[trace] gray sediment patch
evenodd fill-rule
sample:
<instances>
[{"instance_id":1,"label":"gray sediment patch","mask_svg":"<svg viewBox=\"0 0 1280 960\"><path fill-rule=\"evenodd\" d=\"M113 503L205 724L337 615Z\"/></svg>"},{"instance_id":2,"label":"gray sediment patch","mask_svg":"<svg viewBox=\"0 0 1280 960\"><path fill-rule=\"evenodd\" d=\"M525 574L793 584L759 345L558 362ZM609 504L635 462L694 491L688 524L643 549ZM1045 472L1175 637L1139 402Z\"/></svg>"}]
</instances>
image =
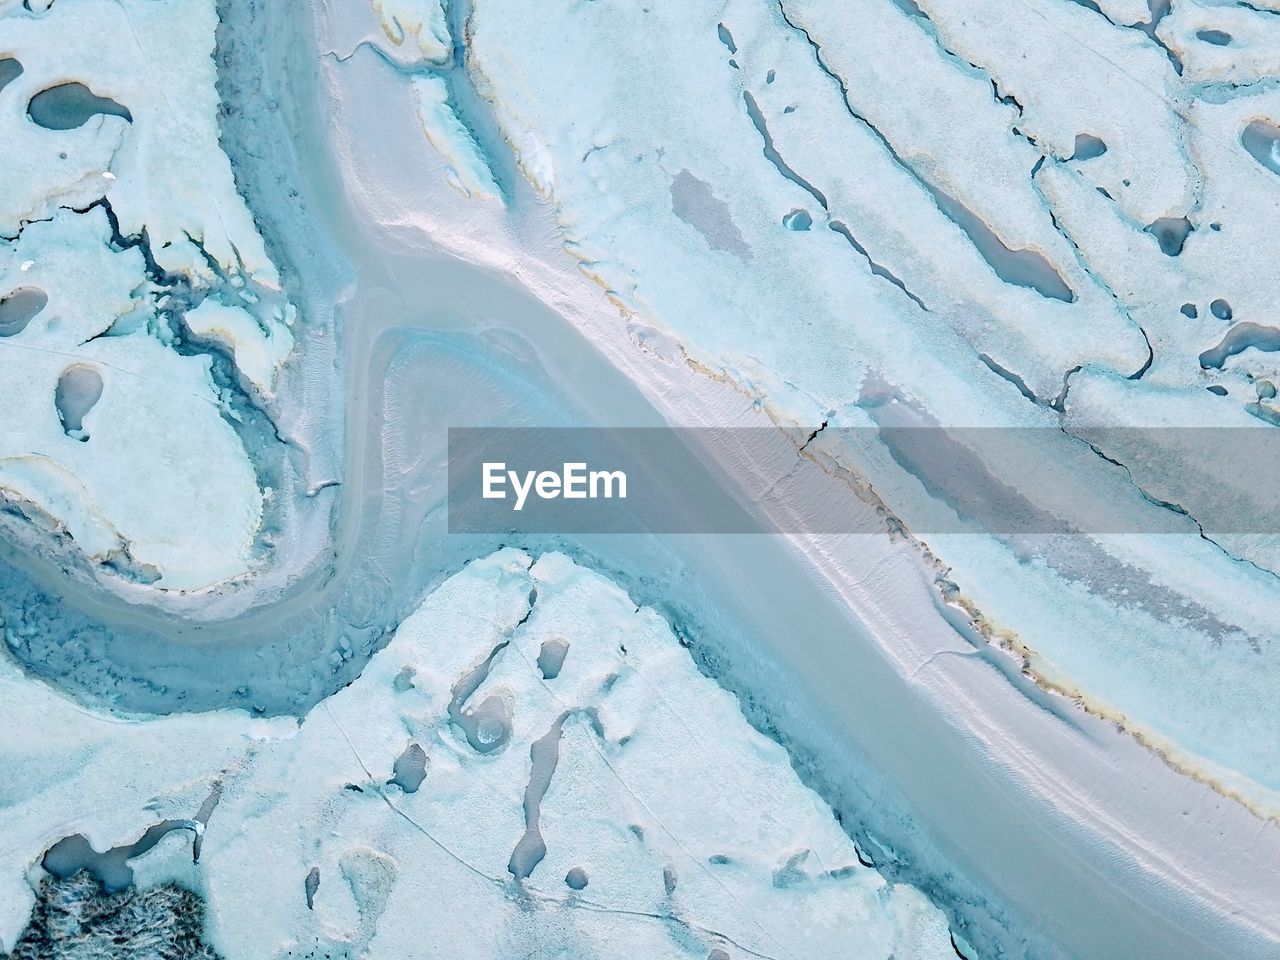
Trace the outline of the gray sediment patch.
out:
<instances>
[{"instance_id":1,"label":"gray sediment patch","mask_svg":"<svg viewBox=\"0 0 1280 960\"><path fill-rule=\"evenodd\" d=\"M688 170L682 170L673 179L670 186L672 209L675 215L701 233L712 249L728 252L745 259L751 259L753 254L731 216L727 204L715 195L710 185L694 176Z\"/></svg>"}]
</instances>

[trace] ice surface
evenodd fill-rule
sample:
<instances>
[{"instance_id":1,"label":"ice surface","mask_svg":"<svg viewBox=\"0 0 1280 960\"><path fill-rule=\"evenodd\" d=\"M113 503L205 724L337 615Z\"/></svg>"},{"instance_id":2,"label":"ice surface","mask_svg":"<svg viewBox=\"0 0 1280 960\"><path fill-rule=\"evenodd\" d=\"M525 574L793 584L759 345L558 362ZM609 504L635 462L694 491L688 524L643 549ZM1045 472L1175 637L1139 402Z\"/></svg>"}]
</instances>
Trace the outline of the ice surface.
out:
<instances>
[{"instance_id":1,"label":"ice surface","mask_svg":"<svg viewBox=\"0 0 1280 960\"><path fill-rule=\"evenodd\" d=\"M73 182L57 151L80 158L90 152L99 163L97 172L114 174L103 192L117 214L123 235L139 235L145 226L158 263L167 271L209 281L219 273L252 279L271 289L280 282L245 204L237 194L229 161L218 145L216 76L213 58L215 13L209 0L174 0L162 3L80 0L51 6L42 15L9 12L3 20L7 52L24 64L24 74L4 89L6 131L23 123L26 104L40 91L70 79L128 108L132 123L109 117L87 123L77 131L47 132L32 158L45 155L42 175L7 179L43 199L69 189ZM17 221L11 213L0 219L0 232L11 233ZM18 211L23 218L48 207L38 199L33 210ZM104 143L103 131L115 134Z\"/></svg>"},{"instance_id":2,"label":"ice surface","mask_svg":"<svg viewBox=\"0 0 1280 960\"><path fill-rule=\"evenodd\" d=\"M147 328L145 318L152 313L142 255L137 249L115 250L106 213L98 207L83 215L67 211L26 227L17 241L0 245L0 291L39 290L48 302L18 330L0 340L0 360L6 371L0 386L8 426L0 437L0 478L10 498L36 505L92 559L112 563L128 576L160 581L165 587L196 587L245 573L263 507L254 474L239 439L223 415L225 407L211 376L208 357L179 355ZM87 379L97 380L96 399L74 389Z\"/></svg>"},{"instance_id":3,"label":"ice surface","mask_svg":"<svg viewBox=\"0 0 1280 960\"><path fill-rule=\"evenodd\" d=\"M1245 4L1231 5L1201 2L1197 0L1181 0L1172 5L1169 14L1159 23L1158 36L1177 52L1184 67L1184 76L1210 90L1214 87L1243 86L1264 81L1280 73L1280 18Z\"/></svg>"},{"instance_id":4,"label":"ice surface","mask_svg":"<svg viewBox=\"0 0 1280 960\"><path fill-rule=\"evenodd\" d=\"M418 114L428 139L449 166L450 183L467 197L501 200L500 190L495 183L487 161L471 133L459 120L450 104L447 82L443 77L431 75L414 78L412 85L418 108Z\"/></svg>"},{"instance_id":5,"label":"ice surface","mask_svg":"<svg viewBox=\"0 0 1280 960\"><path fill-rule=\"evenodd\" d=\"M370 0L388 40L402 57L428 65L439 66L447 64L451 59L453 46L442 0Z\"/></svg>"},{"instance_id":6,"label":"ice surface","mask_svg":"<svg viewBox=\"0 0 1280 960\"><path fill-rule=\"evenodd\" d=\"M74 0L57 4L0 4L6 66L0 91L1 176L7 186L0 198L0 356L13 428L4 435L0 460L12 534L30 542L64 533L59 556L74 563L78 551L104 583L139 600L214 587L262 570L264 529L286 542L299 522L288 498L295 493L280 425L292 399L279 391L280 371L293 354L296 314L222 151L214 50L216 18L213 0L167 0L163 3Z\"/></svg>"},{"instance_id":7,"label":"ice surface","mask_svg":"<svg viewBox=\"0 0 1280 960\"><path fill-rule=\"evenodd\" d=\"M34 899L25 872L62 833L82 832L98 850L130 843L164 817L193 817L220 783L196 864L185 835L171 832L129 864L142 888L178 881L203 895L209 915L204 937L227 960L253 960L306 949L396 960L409 956L490 958L616 950L623 942L635 956L704 958L719 949L730 956L954 958L946 918L916 888L890 883L861 862L828 806L799 781L783 748L749 727L733 697L702 676L665 621L604 578L555 553L537 559L505 550L470 564L431 594L353 684L320 705L302 722L256 720L232 711L183 718L121 720L84 711L50 690L6 671L0 681L10 720L0 751L7 768L22 772L6 789L10 823L0 847L0 944L14 944ZM492 656L492 668L466 701L500 697L512 707L513 735L500 749L486 754L471 747L448 710L455 686ZM545 643L567 641L574 647L557 676L547 680L536 664ZM538 838L515 876L508 867L524 835ZM37 746L17 732L37 723L45 734ZM420 905L430 902L433 920L424 937Z\"/></svg>"},{"instance_id":8,"label":"ice surface","mask_svg":"<svg viewBox=\"0 0 1280 960\"><path fill-rule=\"evenodd\" d=\"M1188 2L1146 13L1137 4L890 2L693 3L660 10L607 2L523 9L477 0L470 23L472 69L531 183L555 205L567 248L635 324L673 336L696 367L735 384L803 438L819 423L868 427L900 415L919 425L1028 427L1039 439L1019 457L973 441L991 471L1016 487L1029 457L1058 471L1049 489L1018 488L1031 504L1083 484L1144 529L1183 535L1107 536L1031 546L988 538L924 536L951 598L980 613L990 632L1024 654L1038 675L1156 744L1170 760L1263 808L1277 809L1280 751L1274 750L1274 638L1280 631L1274 531L1199 537L1195 518L1221 519L1223 491L1266 508L1271 494L1251 477L1209 485L1174 456L1089 447L1090 426L1267 428L1277 420L1275 355L1251 348L1204 368L1228 330L1222 316L1270 330L1274 292L1267 258L1280 240L1280 192L1265 135L1280 109L1267 58L1274 17L1251 10ZM892 512L930 499L920 481L874 443L852 452L826 434L807 449L854 471ZM694 180L715 200L698 220L671 198ZM1246 55L1194 35L1214 28L1238 38ZM907 529L928 530L941 513L902 514ZM788 229L801 208L813 218L809 231Z\"/></svg>"},{"instance_id":9,"label":"ice surface","mask_svg":"<svg viewBox=\"0 0 1280 960\"><path fill-rule=\"evenodd\" d=\"M185 315L184 324L193 335L200 338L207 338L229 349L240 372L261 394L269 395L273 392L277 371L291 353L294 343L293 338L286 326L274 324L263 328L252 315L240 306L226 304L216 297L210 297Z\"/></svg>"},{"instance_id":10,"label":"ice surface","mask_svg":"<svg viewBox=\"0 0 1280 960\"><path fill-rule=\"evenodd\" d=\"M896 856L885 845L885 836L915 877L946 877L940 896L955 904L957 917L982 917L964 930L982 949L960 948L968 955L1018 955L1029 950L1021 934L1030 928L1041 933L1032 951L1071 956L1182 956L1195 960L1216 954L1226 960L1272 954L1276 940L1274 883L1266 865L1278 834L1206 786L1162 768L1158 759L1108 724L1082 715L1071 704L1035 689L999 651L984 648L962 604L973 602L945 580L935 554L921 551L911 538L895 542L884 536L833 538L787 537L771 542L804 558L792 577L763 562L765 554L736 543L683 581L692 587L721 569L729 580L722 595L735 596L734 579L757 585L737 592L738 601L751 603L749 617L768 628L748 642L712 654L695 642L694 647L713 674L743 694L743 703L756 708L752 715L779 729L800 768L830 778L822 789L855 823L876 825L872 838L856 827L858 839L877 859ZM459 114L471 129L481 131L486 153L510 199L507 210L457 200L429 151L414 150L419 131L406 77L365 46L346 56L361 35L340 29L324 35L323 49L338 51L326 64L326 92L336 107L345 146L340 161L358 208L357 220L387 237L386 256L401 245L445 250L465 260L490 265L575 322L626 375L632 378L663 416L680 423L722 427L726 422L765 427L768 414L793 427L797 445L813 434L832 409L798 388L821 379L835 398L852 391L861 373L857 362L869 354L864 343L849 344L844 329L833 331L827 313L810 310L806 294L818 268L800 255L814 235L836 234L816 198L799 184L787 204L765 210L774 229L787 230L781 219L794 209L806 208L814 219L809 231L790 231L791 247L772 245L760 229L744 226L734 199L741 183L749 180L734 163L731 178L719 181L703 168L683 162L643 186L642 198L667 218L621 223L600 245L580 248L578 221L589 227L598 204L613 211L635 206L632 175L647 162L643 149L675 153L681 138L662 135L669 118L662 116L635 135L635 150L619 147L616 166L599 165L608 149L545 151L522 151L515 159L523 167L570 178L576 165L590 164L600 193L575 206L539 203L514 171L513 161L493 134L491 119L483 104L459 103ZM979 413L1007 415L1022 408L1029 416L1020 422L1042 422L1046 447L1031 453L1052 463L1071 452L1070 464L1054 480L1094 479L1098 458L1086 445L1052 437L1060 431L1052 416L1036 421L1033 406L1015 383L1025 371L1006 365L982 349L971 369L963 353L948 353L948 363L931 365L907 393L874 375L864 393L885 400L875 411L881 416L890 400L915 411L932 377L940 390L951 392L974 370L992 399ZM567 116L582 129L581 99L595 90L596 74L566 60L566 51L580 43L598 50L605 35L625 54L630 45L615 42L631 28L612 6L601 15L614 21L599 31L585 31L555 3L542 11L556 21L545 30L512 31L513 55L501 54L505 66L525 59L524 46L543 45L560 53L543 64L556 79L568 72L580 83L549 108L543 144L566 132ZM1051 560L1084 585L1080 593L1100 592L1114 599L1126 596L1153 616L1125 622L1130 631L1144 631L1156 616L1177 617L1180 595L1159 584L1146 585L1111 553L1134 549L1134 544L1109 544L1105 551L1079 540L1062 543ZM702 29L720 66L688 57L672 57L653 69L654 90L666 83L663 95L683 112L700 103L721 76L730 75L750 50L740 25L721 18L722 8L707 12ZM683 169L708 186L712 197L721 199L754 254L750 269L722 279L727 298L716 280L721 264L736 256L727 250L710 259L707 233L681 219L671 204L671 185ZM844 625L812 630L802 643L795 643L792 616L821 617L822 603L804 602L809 571L828 581L867 627L866 636L849 636ZM1064 643L1085 634L1100 665L1108 665L1095 652L1109 643L1115 649L1125 638L1101 607L1091 609L1084 624L1075 606L1055 608L1035 629L1058 633ZM897 314L869 313L868 299L834 287L836 305L850 315L850 327L878 318L902 340L893 370L928 361L927 345L911 339L912 325ZM953 752L948 731L911 725L916 696L899 697L882 714L896 718L888 729L873 715L882 693L899 681L934 708L958 741ZM646 73L630 70L630 82L601 94L603 128L633 115L634 100L644 100ZM911 300L889 276L904 281L856 222L835 217L871 255L865 268L891 292L896 286L904 304ZM621 246L633 257L632 236L645 237L665 254L660 270L590 258ZM732 363L720 362L705 349L697 350L682 330L728 322L724 316L735 311L737 330L726 332L720 342ZM714 118L693 129L698 161L727 155L733 147ZM667 22L635 40L646 56L662 58L674 37L688 35L692 26ZM1102 474L1103 496L1117 495L1116 506L1123 516L1142 500L1117 466ZM848 772L846 765L858 749L847 742L854 731L865 731L875 757L869 777ZM1039 599L1017 564L990 575L990 585L1006 594L1027 588L1033 606ZM1164 255L1143 223L1132 223L1125 232L1159 264L1186 260L1194 243L1176 259ZM569 249L600 282L594 291L554 245L564 236L551 219L553 213L567 221ZM581 389L607 416L628 417L633 410L614 401L631 389L625 384L607 394ZM554 336L535 336L531 348L555 369L568 338L561 330ZM654 293L669 284L680 287L679 294L659 299L669 313L651 309L618 317L608 298L628 303L654 307ZM1140 343L1130 373L1154 378L1167 357L1159 348L1155 357ZM770 176L785 176L765 153L768 141L748 118L752 156L769 165ZM1077 375L1058 373L1035 405L1042 409L1065 394ZM484 37L485 9L469 20L468 62L474 65ZM963 853L937 867L925 836L941 837ZM876 771L900 772L911 786L904 804L884 802L893 778ZM689 296L678 275L686 272L716 286L714 297ZM832 277L860 269L860 252L840 235L845 259ZM959 402L940 406L953 422L985 422ZM510 313L518 328L535 325L542 312L530 303ZM806 450L813 455L827 456L839 428L817 435ZM907 809L916 799L928 808L915 811L919 819L878 820L881 811ZM753 466L729 454L726 467L749 488ZM970 555L964 585L988 581L984 563ZM1088 191L1100 196L1086 176L1097 159L1069 161ZM825 376L823 362L812 362L823 345L843 363L831 363L840 376ZM1000 620L978 619L976 627L1017 641ZM1202 590L1188 582L1201 567L1183 564L1180 591ZM773 263L786 262L769 281L757 283L752 275ZM1193 629L1216 629L1212 614L1197 609ZM1198 369L1198 348L1181 352L1182 371ZM782 83L787 72L762 65L763 83ZM1145 545L1144 564L1159 558L1162 536ZM1162 634L1157 645L1174 648L1183 640L1176 629ZM1221 233L1201 222L1193 239L1200 243ZM868 455L879 480L894 463ZM804 104L794 99L779 106L783 117L801 112ZM788 381L772 374L760 359L776 365L781 354ZM803 180L808 172L791 155L779 155ZM1010 910L1002 914L985 881L991 881ZM1261 934L1255 947L1245 945L1244 923ZM538 97L520 97L515 109L533 111ZM963 885L969 868L985 880L975 888ZM1224 932L1217 948L1204 941L1207 930ZM1238 606L1265 606L1265 590ZM335 19L335 7L324 7L320 16L327 25ZM775 649L767 664L754 660L757 651ZM627 582L644 596L645 575ZM821 89L819 83L795 83L800 92ZM596 884L591 869L583 868L589 893ZM738 94L729 101L749 114L745 99ZM396 420L413 409L412 404L395 406ZM1167 698L1177 711L1179 693L1173 685ZM1194 295L1204 316L1211 298ZM1009 917L1010 936L1003 940L1001 917ZM703 228L724 221L710 216L699 221ZM1197 921L1189 917L1211 903L1215 905ZM1163 307L1142 318L1163 321ZM851 411L841 410L831 420L838 426ZM1225 599L1219 583L1214 585L1217 607ZM396 134L387 129L390 115L399 119ZM573 13L589 12L599 6L578 4ZM607 196L615 189L626 196L615 204ZM1267 740L1261 723L1253 731L1259 742ZM1046 673L1044 658L1034 658L1035 670ZM946 543L948 557L966 544ZM1190 299L1185 296L1173 302L1173 314ZM1163 374L1178 374L1180 367L1172 361ZM809 140L834 129L809 130ZM809 182L831 200L825 184ZM1149 691L1155 684L1147 677L1138 683ZM1030 310L1023 319L1033 323L1039 315ZM510 4L493 16L511 16ZM700 74L697 82L686 81L685 73ZM874 521L874 506L860 507ZM897 5L909 14L913 5L903 1ZM777 579L760 581L768 568ZM722 34L728 34L736 51L730 51ZM967 404L974 392L957 393ZM979 255L978 270L991 269ZM1170 527L1180 521L1166 511ZM1232 301L1235 287L1220 296ZM778 413L793 406L804 413ZM511 407L523 417L525 404ZM875 664L891 664L882 675ZM1012 796L1001 788L1013 781ZM503 344L515 336L503 330ZM1036 178L1050 169L1046 161ZM959 196L972 210L977 204ZM578 383L569 371L565 382ZM941 585L941 597L929 584ZM841 456L846 467L854 458Z\"/></svg>"}]
</instances>

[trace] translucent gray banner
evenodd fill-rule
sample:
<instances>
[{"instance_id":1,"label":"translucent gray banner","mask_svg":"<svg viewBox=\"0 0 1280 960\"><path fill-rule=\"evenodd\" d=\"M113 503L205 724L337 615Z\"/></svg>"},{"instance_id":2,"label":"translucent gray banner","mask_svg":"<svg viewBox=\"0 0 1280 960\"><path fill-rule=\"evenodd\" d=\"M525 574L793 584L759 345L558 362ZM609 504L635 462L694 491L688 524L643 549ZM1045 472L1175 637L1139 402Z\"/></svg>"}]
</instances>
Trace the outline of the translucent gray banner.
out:
<instances>
[{"instance_id":1,"label":"translucent gray banner","mask_svg":"<svg viewBox=\"0 0 1280 960\"><path fill-rule=\"evenodd\" d=\"M907 426L786 431L770 428L449 428L449 530L453 533L883 533L886 526L874 507L880 503L917 533L1064 534L1165 533L1199 535L1280 533L1280 430L1265 426L1254 429L1076 427L1071 434L1055 428L948 428Z\"/></svg>"}]
</instances>

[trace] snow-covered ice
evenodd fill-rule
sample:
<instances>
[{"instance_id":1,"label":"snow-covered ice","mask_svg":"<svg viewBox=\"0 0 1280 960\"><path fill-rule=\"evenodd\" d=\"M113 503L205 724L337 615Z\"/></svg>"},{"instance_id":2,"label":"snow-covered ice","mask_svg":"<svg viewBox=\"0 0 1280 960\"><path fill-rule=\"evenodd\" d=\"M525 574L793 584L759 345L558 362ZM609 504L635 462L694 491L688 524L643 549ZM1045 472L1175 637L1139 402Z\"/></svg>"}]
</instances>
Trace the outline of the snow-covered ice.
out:
<instances>
[{"instance_id":1,"label":"snow-covered ice","mask_svg":"<svg viewBox=\"0 0 1280 960\"><path fill-rule=\"evenodd\" d=\"M1280 334L1269 317L1280 195L1275 3L1037 0L696 0L686 3L317 0L304 10L199 0L0 0L0 328L0 370L12 428L0 432L1 517L22 609L0 611L10 652L91 707L0 662L7 829L0 833L0 947L21 936L52 844L123 852L168 820L180 825L128 864L140 889L195 889L209 910L202 934L226 960L332 953L366 957L584 955L934 957L1042 950L1052 958L1117 943L1228 958L1263 956L1280 938L1267 856L1280 842L1268 817L1280 809L1273 638L1280 634L1274 532L1249 523L1274 500L1241 435L1268 437L1279 420ZM627 421L629 390L652 405L642 415L692 425L781 425L854 508L849 536L778 538L777 588L741 568L773 554L746 545L625 547L530 540L463 566L391 632L425 587L494 548L432 543L441 470L429 435L445 411L532 421L587 409ZM1060 509L1090 529L1086 489L1110 522L1083 536L1022 537L968 527L953 486L973 474L919 470L884 428L950 428L956 460L1001 482L1029 515ZM187 717L105 712L145 688L147 709L184 710L222 690L229 708ZM755 465L722 450L735 494L751 490ZM1188 426L1228 439L1197 445ZM465 341L468 363L440 360Z\"/></svg>"},{"instance_id":2,"label":"snow-covered ice","mask_svg":"<svg viewBox=\"0 0 1280 960\"><path fill-rule=\"evenodd\" d=\"M20 329L0 340L0 361L7 370L0 387L7 413L7 428L0 437L0 482L9 496L33 505L53 526L64 529L82 552L130 577L177 588L198 587L244 573L261 514L261 495L239 439L224 418L225 405L211 377L209 357L182 356L165 344L147 322L153 315L141 251L112 247L110 223L101 207L82 214L61 210L50 220L29 224L15 242L0 250L0 289L34 288L46 292L47 304ZM82 414L82 429L71 431L60 419L55 398L60 379L76 369L92 370L101 380L101 397Z\"/></svg>"},{"instance_id":3,"label":"snow-covered ice","mask_svg":"<svg viewBox=\"0 0 1280 960\"><path fill-rule=\"evenodd\" d=\"M475 79L536 190L555 205L567 248L635 324L655 325L678 342L692 364L736 385L803 438L817 426L875 427L898 419L921 426L1026 428L1038 486L1020 485L1017 464L974 432L963 442L1033 505L1083 484L1145 535L1079 537L1067 549L1027 548L993 537L938 535L927 488L883 449L841 450L838 430L816 438L808 451L853 471L937 556L950 599L968 605L1044 679L1144 737L1172 761L1265 809L1276 810L1280 755L1274 751L1273 638L1280 629L1272 529L1218 525L1222 484L1168 469L1178 459L1085 445L1097 426L1274 428L1274 360L1255 345L1208 364L1232 324L1269 325L1280 179L1243 144L1252 122L1280 114L1273 87L1211 69L1215 37L1196 39L1201 57L1178 55L1188 31L1219 21L1240 43L1265 48L1271 17L1241 8L1174 4L1182 13L1138 17L1128 4L893 2L694 3L662 8L606 3L519 8L478 0L470 22ZM693 177L714 200L700 221L673 207L674 186ZM1258 487L1239 493L1265 512L1269 495ZM1263 76L1267 62L1253 55L1232 61ZM808 231L787 228L796 209L813 221Z\"/></svg>"},{"instance_id":4,"label":"snow-covered ice","mask_svg":"<svg viewBox=\"0 0 1280 960\"><path fill-rule=\"evenodd\" d=\"M294 341L287 327L276 324L263 329L249 312L240 306L226 304L216 297L209 297L184 316L185 327L197 338L210 338L230 351L239 370L260 393L268 396L272 393L278 368L285 362L292 350Z\"/></svg>"},{"instance_id":5,"label":"snow-covered ice","mask_svg":"<svg viewBox=\"0 0 1280 960\"><path fill-rule=\"evenodd\" d=\"M27 314L0 330L0 351L12 427L2 436L3 494L28 521L7 521L14 536L43 545L62 534L62 558L134 599L156 602L175 592L218 589L264 569L264 530L285 541L298 521L289 499L296 491L279 425L293 398L279 394L280 370L294 353L297 313L235 181L231 163L222 149L214 46L217 17L212 0L176 0L164 3L70 0L56 4L0 4L0 38L8 70L0 96L0 125L6 144L0 167L6 187L0 200L0 309ZM97 379L98 394L81 399L72 425L61 407L77 380Z\"/></svg>"},{"instance_id":6,"label":"snow-covered ice","mask_svg":"<svg viewBox=\"0 0 1280 960\"><path fill-rule=\"evenodd\" d=\"M14 944L33 900L27 869L61 836L81 832L99 851L130 844L162 819L193 819L217 784L219 792L193 865L188 832L175 831L131 864L139 886L178 881L203 894L208 912L205 936L226 960L258 960L312 950L376 957L497 957L627 951L644 957L756 956L954 958L946 917L914 887L889 882L867 865L826 804L800 782L784 749L749 726L734 698L700 673L665 621L604 578L559 555L504 550L470 564L430 595L351 686L325 701L301 722L256 720L235 711L175 718L119 718L89 712L7 668L1 679L8 720L0 751L7 768L19 771L5 790L10 825L0 843L0 944ZM409 791L398 772L415 747L422 776ZM538 661L550 644L565 648L554 677ZM44 731L38 745L22 734L35 726Z\"/></svg>"}]
</instances>

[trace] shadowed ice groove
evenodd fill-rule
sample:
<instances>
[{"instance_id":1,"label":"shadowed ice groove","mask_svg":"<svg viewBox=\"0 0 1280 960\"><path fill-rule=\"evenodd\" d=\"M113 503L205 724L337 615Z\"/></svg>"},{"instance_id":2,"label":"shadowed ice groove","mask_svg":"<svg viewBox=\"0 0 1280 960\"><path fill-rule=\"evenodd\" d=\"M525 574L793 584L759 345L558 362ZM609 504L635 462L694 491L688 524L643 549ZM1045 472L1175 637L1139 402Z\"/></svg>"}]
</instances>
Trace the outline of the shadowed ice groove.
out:
<instances>
[{"instance_id":1,"label":"shadowed ice groove","mask_svg":"<svg viewBox=\"0 0 1280 960\"><path fill-rule=\"evenodd\" d=\"M857 240L844 222L840 220L831 219L828 224L829 228L845 239L848 244L866 260L873 274L887 280L897 287L917 305L924 310L928 309L920 298L908 289L903 281L885 267L873 260L864 246Z\"/></svg>"},{"instance_id":2,"label":"shadowed ice groove","mask_svg":"<svg viewBox=\"0 0 1280 960\"><path fill-rule=\"evenodd\" d=\"M787 164L777 150L764 117L755 98L747 91L743 91L743 98L749 118L763 141L763 154L784 178L795 184L812 196L825 211L829 209L826 196L812 184L803 178Z\"/></svg>"},{"instance_id":3,"label":"shadowed ice groove","mask_svg":"<svg viewBox=\"0 0 1280 960\"><path fill-rule=\"evenodd\" d=\"M109 98L96 95L84 83L70 82L51 87L36 94L28 104L28 116L39 126L52 130L69 130L81 127L93 117L99 115L118 116L132 123L132 115L126 107Z\"/></svg>"},{"instance_id":4,"label":"shadowed ice groove","mask_svg":"<svg viewBox=\"0 0 1280 960\"><path fill-rule=\"evenodd\" d=\"M932 195L940 210L962 230L999 278L1006 283L1031 289L1046 298L1071 303L1076 299L1074 293L1045 257L1035 251L1009 248L983 219L949 194L921 179L921 182Z\"/></svg>"},{"instance_id":5,"label":"shadowed ice groove","mask_svg":"<svg viewBox=\"0 0 1280 960\"><path fill-rule=\"evenodd\" d=\"M1246 125L1241 134L1241 143L1253 158L1273 173L1280 174L1280 125L1265 119L1255 119Z\"/></svg>"}]
</instances>

